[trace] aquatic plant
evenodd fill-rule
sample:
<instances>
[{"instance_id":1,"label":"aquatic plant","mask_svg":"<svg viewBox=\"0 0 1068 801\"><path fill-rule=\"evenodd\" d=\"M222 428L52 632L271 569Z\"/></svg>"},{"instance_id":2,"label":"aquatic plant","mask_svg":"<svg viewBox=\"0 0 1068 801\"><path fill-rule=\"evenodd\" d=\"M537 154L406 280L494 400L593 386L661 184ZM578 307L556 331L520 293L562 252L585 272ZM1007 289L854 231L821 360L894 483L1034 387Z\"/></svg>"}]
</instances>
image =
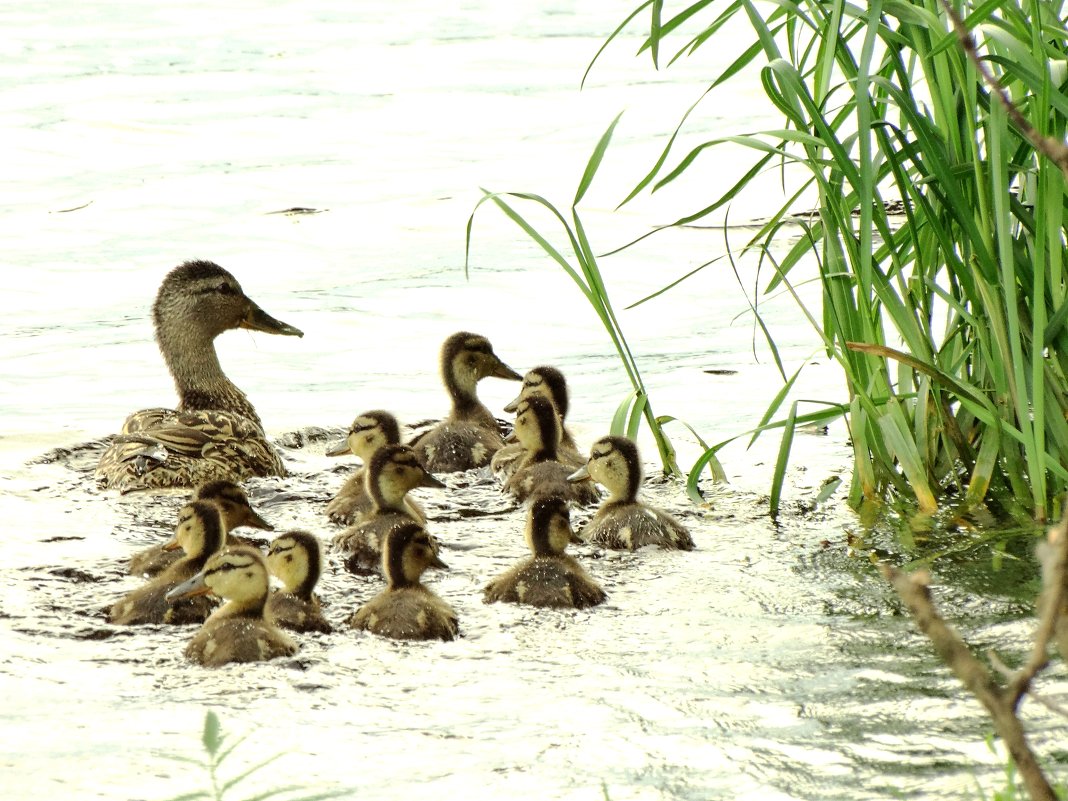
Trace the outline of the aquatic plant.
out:
<instances>
[{"instance_id":1,"label":"aquatic plant","mask_svg":"<svg viewBox=\"0 0 1068 801\"><path fill-rule=\"evenodd\" d=\"M166 755L176 761L202 768L206 771L210 789L194 791L173 797L168 801L193 801L197 799L208 799L212 801L227 801L234 798L231 791L247 779L275 762L285 754L280 753L259 762L250 767L241 768L235 776L224 780L220 775L220 769L248 735L243 736L232 742L223 731L218 717L213 710L206 711L201 740L205 754L203 759L195 759L173 754ZM292 795L306 789L296 785L273 788L247 797L243 801L266 801L273 798L282 801L319 801L353 794L353 790L339 790L315 792L309 795Z\"/></svg>"}]
</instances>

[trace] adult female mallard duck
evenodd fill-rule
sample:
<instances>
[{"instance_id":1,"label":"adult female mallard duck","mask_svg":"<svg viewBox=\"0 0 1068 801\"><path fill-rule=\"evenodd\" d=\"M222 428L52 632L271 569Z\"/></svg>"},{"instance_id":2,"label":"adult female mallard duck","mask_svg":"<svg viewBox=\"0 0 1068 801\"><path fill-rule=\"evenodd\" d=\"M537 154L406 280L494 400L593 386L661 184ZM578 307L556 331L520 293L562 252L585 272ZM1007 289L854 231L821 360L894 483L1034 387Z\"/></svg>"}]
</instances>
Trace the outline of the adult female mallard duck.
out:
<instances>
[{"instance_id":1,"label":"adult female mallard duck","mask_svg":"<svg viewBox=\"0 0 1068 801\"><path fill-rule=\"evenodd\" d=\"M688 530L667 512L643 504L637 497L642 478L641 465L636 444L628 438L616 436L605 436L593 444L588 462L571 476L570 480L580 482L591 478L607 488L609 495L579 535L583 540L616 550L632 550L651 545L666 549L692 550L695 546Z\"/></svg>"},{"instance_id":2,"label":"adult female mallard duck","mask_svg":"<svg viewBox=\"0 0 1068 801\"><path fill-rule=\"evenodd\" d=\"M252 509L247 495L241 487L227 479L203 483L196 488L190 500L202 500L212 502L218 507L221 514L227 545L248 544L246 540L235 537L230 533L240 525L270 531L274 528ZM156 576L183 555L178 549L168 550L166 542L138 552L131 558L128 572L133 575Z\"/></svg>"},{"instance_id":3,"label":"adult female mallard duck","mask_svg":"<svg viewBox=\"0 0 1068 801\"><path fill-rule=\"evenodd\" d=\"M391 413L380 410L372 410L355 417L344 444L327 452L328 457L353 454L362 460L363 464L345 483L325 510L333 522L345 525L351 525L359 522L373 509L373 501L366 488L366 478L367 466L375 453L383 446L400 444L400 430L397 420ZM411 498L407 498L406 503L413 518L425 523L425 515L420 507Z\"/></svg>"},{"instance_id":4,"label":"adult female mallard duck","mask_svg":"<svg viewBox=\"0 0 1068 801\"><path fill-rule=\"evenodd\" d=\"M169 604L166 597L168 592L200 571L211 555L223 547L225 534L220 511L216 505L207 501L193 501L180 509L175 537L164 547L170 550L181 548L186 555L159 575L112 606L108 614L108 622L120 625L201 623L208 617L214 605L209 599L201 598L184 601L178 604Z\"/></svg>"},{"instance_id":5,"label":"adult female mallard duck","mask_svg":"<svg viewBox=\"0 0 1068 801\"><path fill-rule=\"evenodd\" d=\"M504 412L515 413L520 402L535 394L547 397L552 403L560 417L561 427L561 438L558 450L558 459L563 463L578 467L585 463L585 459L578 450L572 435L566 425L566 418L569 408L569 394L566 380L559 370L550 366L544 365L533 368L525 374L520 394L512 401L504 407ZM496 474L506 479L514 473L525 452L523 447L519 442L515 441L507 444L494 455L491 461L491 467Z\"/></svg>"},{"instance_id":6,"label":"adult female mallard duck","mask_svg":"<svg viewBox=\"0 0 1068 801\"><path fill-rule=\"evenodd\" d=\"M173 269L163 281L152 309L157 343L180 395L177 409L149 409L134 413L125 421L121 433L102 454L96 473L97 483L104 488L116 488L122 492L192 486L215 479L242 480L252 476L286 475L281 459L267 440L259 417L245 394L224 375L218 359L213 340L227 329L242 328L283 335L303 336L301 331L268 315L245 294L233 275L211 261L189 261Z\"/></svg>"},{"instance_id":7,"label":"adult female mallard duck","mask_svg":"<svg viewBox=\"0 0 1068 801\"><path fill-rule=\"evenodd\" d=\"M266 608L266 617L284 628L300 632L312 631L330 633L332 628L322 615L319 597L313 592L322 572L321 548L318 539L308 531L294 530L281 535L272 541L266 559L270 572L283 582L284 587L271 593L268 598Z\"/></svg>"},{"instance_id":8,"label":"adult female mallard duck","mask_svg":"<svg viewBox=\"0 0 1068 801\"><path fill-rule=\"evenodd\" d=\"M488 603L501 601L544 607L569 608L584 608L602 603L606 598L605 592L589 575L575 559L564 552L573 537L567 501L559 497L537 498L530 506L526 529L526 540L533 554L488 584L484 592L484 601Z\"/></svg>"},{"instance_id":9,"label":"adult female mallard duck","mask_svg":"<svg viewBox=\"0 0 1068 801\"><path fill-rule=\"evenodd\" d=\"M417 436L410 443L429 470L438 473L459 471L489 465L492 455L504 445L501 429L492 413L479 400L476 392L477 384L482 378L493 377L521 381L521 376L505 364L495 355L488 339L474 333L460 332L449 337L443 345L440 358L441 375L452 404L451 412L442 422Z\"/></svg>"},{"instance_id":10,"label":"adult female mallard duck","mask_svg":"<svg viewBox=\"0 0 1068 801\"><path fill-rule=\"evenodd\" d=\"M455 639L458 629L458 621L455 610L420 582L421 575L429 567L447 568L437 554L435 544L419 523L410 522L390 531L382 549L382 571L387 580L388 587L357 610L349 619L349 624L354 628L368 631L381 636L405 640Z\"/></svg>"},{"instance_id":11,"label":"adult female mallard duck","mask_svg":"<svg viewBox=\"0 0 1068 801\"><path fill-rule=\"evenodd\" d=\"M561 427L556 409L548 398L540 395L533 395L518 402L515 426L516 435L524 449L524 455L513 475L504 484L505 491L512 493L521 502L537 497L556 496L584 505L597 503L601 498L597 490L590 482L578 483L568 481L568 477L574 472L574 466L562 462L557 458Z\"/></svg>"},{"instance_id":12,"label":"adult female mallard duck","mask_svg":"<svg viewBox=\"0 0 1068 801\"><path fill-rule=\"evenodd\" d=\"M263 661L295 654L299 646L290 637L264 616L269 590L269 580L267 564L259 550L244 545L224 549L210 558L199 573L172 590L168 596L173 602L210 593L223 597L227 602L210 616L185 649L185 657L203 666L214 667L229 663Z\"/></svg>"},{"instance_id":13,"label":"adult female mallard duck","mask_svg":"<svg viewBox=\"0 0 1068 801\"><path fill-rule=\"evenodd\" d=\"M344 530L334 538L333 546L344 555L346 568L355 573L378 572L381 563L382 543L389 531L406 522L418 522L406 503L406 495L410 490L420 486L441 488L446 486L427 471L413 449L404 445L387 445L378 450L367 465L366 487L374 506L362 521Z\"/></svg>"}]
</instances>

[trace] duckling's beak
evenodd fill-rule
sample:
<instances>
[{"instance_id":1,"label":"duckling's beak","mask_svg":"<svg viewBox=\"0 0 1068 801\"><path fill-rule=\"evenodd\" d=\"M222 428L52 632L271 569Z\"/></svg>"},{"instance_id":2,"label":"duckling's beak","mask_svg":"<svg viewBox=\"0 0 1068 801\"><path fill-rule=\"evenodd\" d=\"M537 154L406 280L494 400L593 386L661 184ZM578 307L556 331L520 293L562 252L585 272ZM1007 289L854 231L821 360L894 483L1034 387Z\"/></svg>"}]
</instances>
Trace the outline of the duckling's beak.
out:
<instances>
[{"instance_id":1,"label":"duckling's beak","mask_svg":"<svg viewBox=\"0 0 1068 801\"><path fill-rule=\"evenodd\" d=\"M429 562L429 566L441 569L449 569L447 564L442 561L439 556L435 552L432 556Z\"/></svg>"},{"instance_id":2,"label":"duckling's beak","mask_svg":"<svg viewBox=\"0 0 1068 801\"><path fill-rule=\"evenodd\" d=\"M336 444L326 451L326 456L334 457L352 454L352 450L349 445L347 439L340 443Z\"/></svg>"},{"instance_id":3,"label":"duckling's beak","mask_svg":"<svg viewBox=\"0 0 1068 801\"><path fill-rule=\"evenodd\" d=\"M573 531L571 531L569 539L571 544L579 545L585 542Z\"/></svg>"},{"instance_id":4,"label":"duckling's beak","mask_svg":"<svg viewBox=\"0 0 1068 801\"><path fill-rule=\"evenodd\" d=\"M274 531L274 527L260 516L257 512L248 506L245 517L241 524L247 526L267 531Z\"/></svg>"},{"instance_id":5,"label":"duckling's beak","mask_svg":"<svg viewBox=\"0 0 1068 801\"><path fill-rule=\"evenodd\" d=\"M262 331L273 334L303 337L302 331L269 315L253 302L249 301L250 306L245 316L239 324L239 328Z\"/></svg>"},{"instance_id":6,"label":"duckling's beak","mask_svg":"<svg viewBox=\"0 0 1068 801\"><path fill-rule=\"evenodd\" d=\"M509 366L498 360L496 367L488 376L495 377L503 379L521 381L523 380L523 376L514 371Z\"/></svg>"},{"instance_id":7,"label":"duckling's beak","mask_svg":"<svg viewBox=\"0 0 1068 801\"><path fill-rule=\"evenodd\" d=\"M447 488L447 485L430 473L425 473L422 481L419 486L439 488Z\"/></svg>"},{"instance_id":8,"label":"duckling's beak","mask_svg":"<svg viewBox=\"0 0 1068 801\"><path fill-rule=\"evenodd\" d=\"M180 549L181 547L176 537L173 538L162 546L162 550L167 551L172 551Z\"/></svg>"},{"instance_id":9,"label":"duckling's beak","mask_svg":"<svg viewBox=\"0 0 1068 801\"><path fill-rule=\"evenodd\" d=\"M168 592L165 597L168 602L173 602L184 598L197 596L211 593L211 588L204 582L204 573L198 573L197 575L178 585Z\"/></svg>"},{"instance_id":10,"label":"duckling's beak","mask_svg":"<svg viewBox=\"0 0 1068 801\"><path fill-rule=\"evenodd\" d=\"M574 472L567 477L568 482L577 482L590 479L591 478L586 465L583 465Z\"/></svg>"},{"instance_id":11,"label":"duckling's beak","mask_svg":"<svg viewBox=\"0 0 1068 801\"><path fill-rule=\"evenodd\" d=\"M522 398L522 395L520 395L503 407L503 411L510 413L514 413L517 409L518 405Z\"/></svg>"}]
</instances>

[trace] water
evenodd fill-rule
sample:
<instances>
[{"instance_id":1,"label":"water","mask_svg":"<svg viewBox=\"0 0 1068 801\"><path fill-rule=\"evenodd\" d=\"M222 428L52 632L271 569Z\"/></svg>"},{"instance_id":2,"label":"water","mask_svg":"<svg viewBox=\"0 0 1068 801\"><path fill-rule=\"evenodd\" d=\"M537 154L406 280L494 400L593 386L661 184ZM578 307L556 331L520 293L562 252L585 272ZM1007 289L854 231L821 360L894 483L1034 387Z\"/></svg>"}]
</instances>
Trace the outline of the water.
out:
<instances>
[{"instance_id":1,"label":"water","mask_svg":"<svg viewBox=\"0 0 1068 801\"><path fill-rule=\"evenodd\" d=\"M250 736L234 757L243 764L286 753L254 786L352 787L359 798L518 796L553 799L669 799L793 799L972 798L976 780L996 786L1000 762L981 742L989 724L935 660L866 560L849 555L845 535L859 526L839 497L813 512L806 508L827 476L849 470L844 432L798 438L783 522L770 523L764 498L777 442L724 449L731 485L709 489L712 508L693 508L674 483L651 480L644 494L691 526L698 551L617 555L574 549L611 596L606 606L585 612L540 612L480 602L482 585L523 555L522 513L503 501L488 476L449 476L450 491L419 493L453 568L429 581L459 612L463 637L454 643L403 645L345 632L304 638L296 659L205 672L180 657L189 630L110 628L99 611L137 584L121 570L125 557L169 532L180 498L114 498L92 488L93 450L41 464L39 455L112 434L130 410L173 402L173 388L153 344L147 311L163 273L185 258L211 258L231 270L265 310L307 332L304 340L231 332L217 342L225 370L253 398L270 433L284 442L293 477L250 482L254 505L277 526L334 534L321 510L352 468L322 453L359 410L385 406L409 424L446 411L434 364L441 340L459 328L485 333L516 370L552 362L569 376L580 445L602 435L628 388L605 335L571 282L491 206L475 216L470 279L464 276L464 226L484 189L539 192L566 209L593 144L619 111L627 110L582 212L597 250L607 250L694 208L702 185L611 211L657 156L660 137L732 55L729 49L658 72L632 56L639 39L612 47L580 93L581 71L626 9L610 2L571 4L541 0L538 4L335 3L35 4L2 10L4 169L4 357L0 365L0 501L6 522L0 621L4 641L1 775L9 798L162 799L205 786L202 773L168 757L195 756L205 709L217 709L226 730ZM622 308L725 250L721 231L691 230L665 234L604 262L605 275L659 413L674 415L715 443L754 425L780 383L747 318L740 288L721 262L658 301L624 312ZM983 571L975 589L946 587L945 605L970 640L1011 654L1030 633L1031 562L1021 560L1016 588ZM788 298L761 299L791 370L808 361L799 397L841 399L841 383ZM693 126L694 139L770 125L756 83L717 100ZM377 588L330 565L321 590L337 623ZM1044 754L1054 753L1058 732L1051 714L1027 704L1027 719ZM724 186L745 167L740 158L710 158L702 178ZM487 379L482 399L499 411L516 386ZM674 428L683 464L700 452L687 432ZM736 222L768 211L752 197L731 211ZM550 217L526 207L563 248ZM756 264L741 262L742 282L754 286ZM272 214L298 206L322 210L312 215Z\"/></svg>"}]
</instances>

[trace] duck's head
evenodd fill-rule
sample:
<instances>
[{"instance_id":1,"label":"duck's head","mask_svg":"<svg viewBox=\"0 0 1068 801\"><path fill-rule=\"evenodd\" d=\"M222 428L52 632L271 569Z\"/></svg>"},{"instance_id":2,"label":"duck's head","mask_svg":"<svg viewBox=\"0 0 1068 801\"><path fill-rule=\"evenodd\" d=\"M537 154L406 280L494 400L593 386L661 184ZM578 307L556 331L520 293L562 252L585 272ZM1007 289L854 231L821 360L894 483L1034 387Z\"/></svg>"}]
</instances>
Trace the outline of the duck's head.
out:
<instances>
[{"instance_id":1,"label":"duck's head","mask_svg":"<svg viewBox=\"0 0 1068 801\"><path fill-rule=\"evenodd\" d=\"M226 531L219 508L210 501L199 500L188 503L179 510L177 527L173 538L163 546L164 550L174 550L181 548L190 559L206 558L223 547Z\"/></svg>"},{"instance_id":2,"label":"duck's head","mask_svg":"<svg viewBox=\"0 0 1068 801\"><path fill-rule=\"evenodd\" d=\"M261 608L267 597L269 582L267 565L262 554L257 549L247 546L231 546L211 556L197 575L177 586L167 594L167 600L172 602L183 598L209 594L214 594L242 606L257 606Z\"/></svg>"},{"instance_id":3,"label":"duck's head","mask_svg":"<svg viewBox=\"0 0 1068 801\"><path fill-rule=\"evenodd\" d=\"M391 588L396 588L418 584L421 576L429 567L446 569L447 565L438 557L436 545L424 528L420 524L412 522L392 529L387 535L383 543L382 554L382 571Z\"/></svg>"},{"instance_id":4,"label":"duck's head","mask_svg":"<svg viewBox=\"0 0 1068 801\"><path fill-rule=\"evenodd\" d=\"M515 412L521 401L534 395L541 395L548 398L553 404L562 420L566 417L569 406L569 395L566 381L562 373L554 367L544 365L533 368L525 374L520 394L503 409L507 412Z\"/></svg>"},{"instance_id":5,"label":"duck's head","mask_svg":"<svg viewBox=\"0 0 1068 801\"><path fill-rule=\"evenodd\" d=\"M486 337L468 332L459 332L447 338L443 345L441 353L441 372L444 383L454 397L473 396L478 381L486 377L494 377L511 380L522 380L521 376L500 360L495 354L491 344Z\"/></svg>"},{"instance_id":6,"label":"duck's head","mask_svg":"<svg viewBox=\"0 0 1068 801\"><path fill-rule=\"evenodd\" d=\"M245 294L237 280L227 271L213 262L205 261L188 261L173 269L165 278L158 292L153 309L153 315L159 342L164 353L168 353L183 340L196 342L209 341L230 328L243 328L275 334L302 337L304 332L269 315Z\"/></svg>"},{"instance_id":7,"label":"duck's head","mask_svg":"<svg viewBox=\"0 0 1068 801\"><path fill-rule=\"evenodd\" d=\"M309 598L321 574L322 568L321 548L318 539L308 531L294 530L280 535L271 542L266 559L270 572L282 581L287 591L304 598Z\"/></svg>"},{"instance_id":8,"label":"duck's head","mask_svg":"<svg viewBox=\"0 0 1068 801\"><path fill-rule=\"evenodd\" d=\"M252 509L247 495L241 487L232 481L223 479L207 482L197 487L193 495L193 499L213 502L219 508L227 533L240 526L246 526L269 531L273 530L273 526Z\"/></svg>"},{"instance_id":9,"label":"duck's head","mask_svg":"<svg viewBox=\"0 0 1068 801\"><path fill-rule=\"evenodd\" d=\"M355 418L348 432L345 442L327 452L328 457L350 454L357 455L366 465L377 450L385 445L400 444L399 424L391 413L381 410L372 410L361 414Z\"/></svg>"},{"instance_id":10,"label":"duck's head","mask_svg":"<svg viewBox=\"0 0 1068 801\"><path fill-rule=\"evenodd\" d=\"M554 458L562 435L560 420L556 409L548 398L542 395L536 394L518 401L516 409L515 434L522 446L528 453L547 458Z\"/></svg>"},{"instance_id":11,"label":"duck's head","mask_svg":"<svg viewBox=\"0 0 1068 801\"><path fill-rule=\"evenodd\" d=\"M636 444L628 438L620 436L605 436L593 443L587 464L567 478L571 481L591 479L601 484L608 489L613 498L632 501L636 498L642 479L641 462Z\"/></svg>"},{"instance_id":12,"label":"duck's head","mask_svg":"<svg viewBox=\"0 0 1068 801\"><path fill-rule=\"evenodd\" d=\"M562 497L548 496L535 499L529 509L526 531L526 537L528 545L535 556L550 556L563 554L568 544L577 540L571 527L568 503Z\"/></svg>"},{"instance_id":13,"label":"duck's head","mask_svg":"<svg viewBox=\"0 0 1068 801\"><path fill-rule=\"evenodd\" d=\"M388 445L381 448L372 456L367 468L366 485L368 493L380 508L398 508L403 501L404 495L410 490L420 486L442 488L446 485L427 471L412 448L405 445Z\"/></svg>"}]
</instances>

